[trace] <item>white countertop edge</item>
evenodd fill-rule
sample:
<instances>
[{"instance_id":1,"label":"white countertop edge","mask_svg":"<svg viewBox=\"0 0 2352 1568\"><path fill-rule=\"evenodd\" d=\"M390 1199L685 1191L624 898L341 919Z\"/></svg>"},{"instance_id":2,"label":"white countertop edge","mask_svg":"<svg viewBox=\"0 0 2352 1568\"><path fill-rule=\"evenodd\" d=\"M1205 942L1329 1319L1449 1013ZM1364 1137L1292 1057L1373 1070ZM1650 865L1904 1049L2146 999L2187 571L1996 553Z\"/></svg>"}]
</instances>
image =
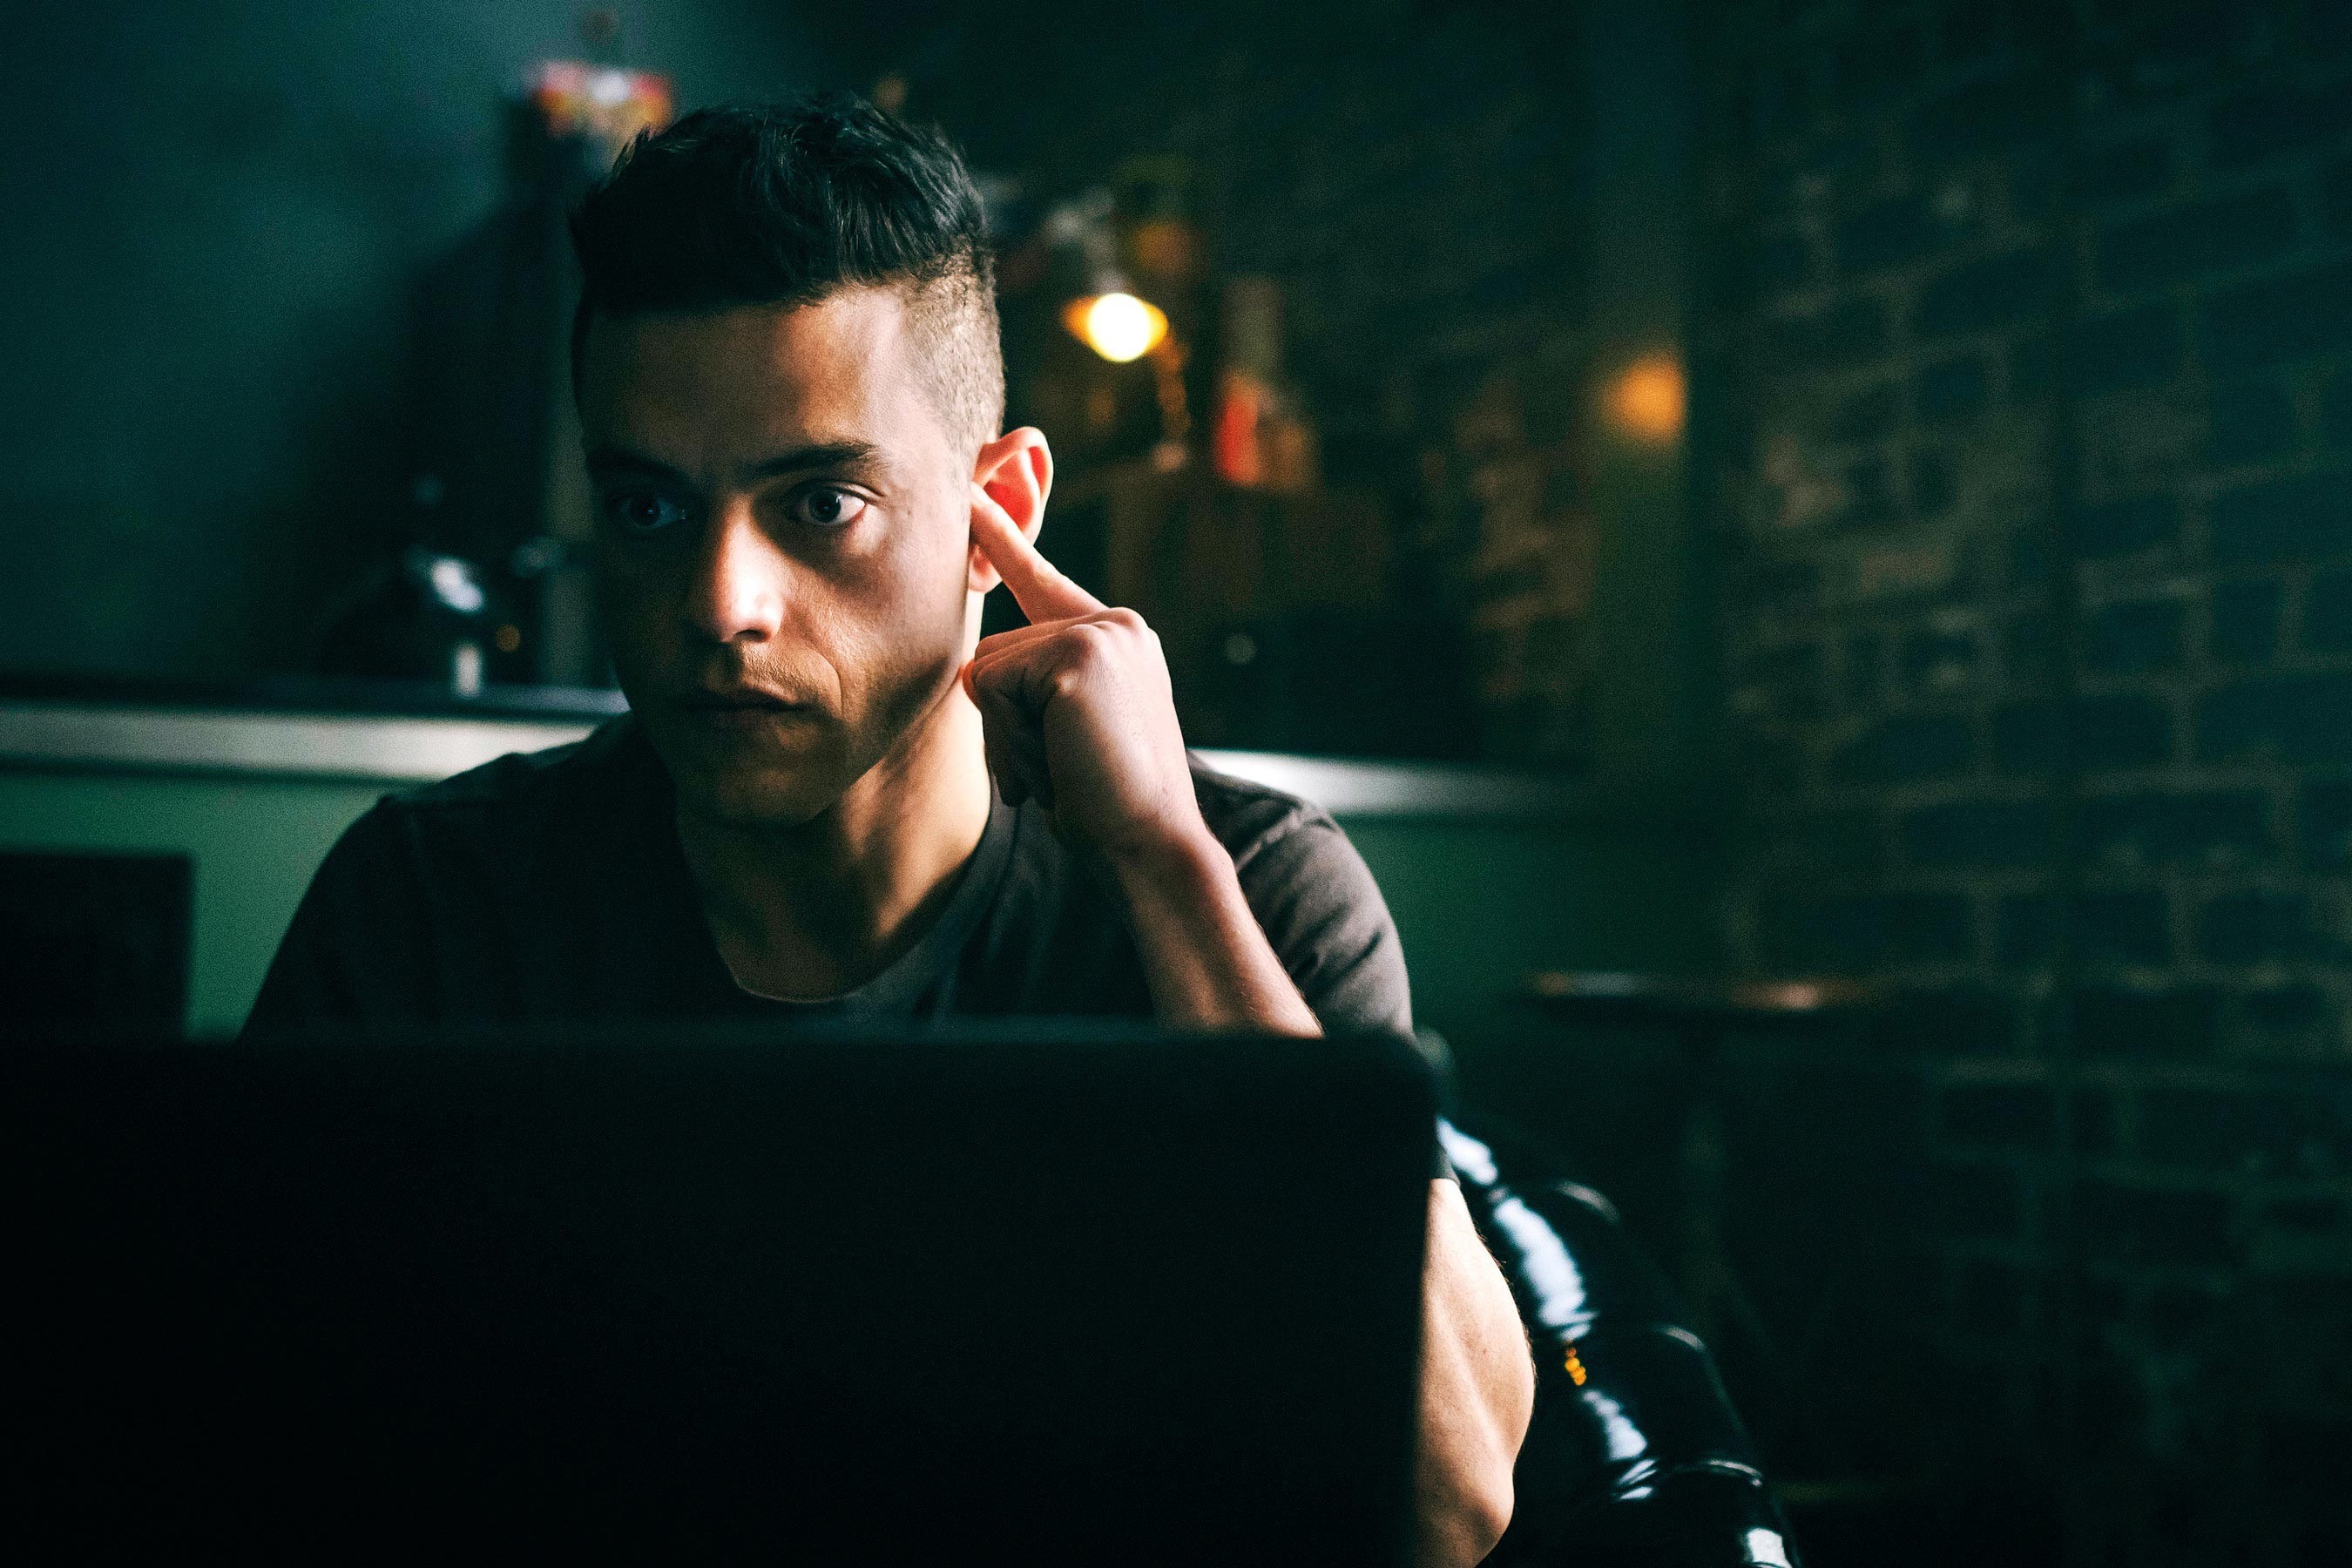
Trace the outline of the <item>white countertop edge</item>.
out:
<instances>
[{"instance_id":1,"label":"white countertop edge","mask_svg":"<svg viewBox=\"0 0 2352 1568\"><path fill-rule=\"evenodd\" d=\"M1570 780L1465 764L1321 758L1274 752L1211 750L1196 753L1210 768L1310 801L1336 816L1525 819L1563 816L1583 797Z\"/></svg>"},{"instance_id":2,"label":"white countertop edge","mask_svg":"<svg viewBox=\"0 0 2352 1568\"><path fill-rule=\"evenodd\" d=\"M215 772L380 782L394 785L436 781L511 752L538 750L580 739L594 727L579 720L344 715L134 708L52 702L0 702L0 762L44 766Z\"/></svg>"},{"instance_id":3,"label":"white countertop edge","mask_svg":"<svg viewBox=\"0 0 2352 1568\"><path fill-rule=\"evenodd\" d=\"M512 752L530 752L576 741L594 727L581 719L334 714L141 708L39 700L0 701L0 766L209 773L371 782L394 786L436 781ZM1200 759L1215 770L1306 799L1338 816L1515 819L1558 817L1581 798L1573 781L1471 765L1331 759L1259 752L1202 751Z\"/></svg>"}]
</instances>

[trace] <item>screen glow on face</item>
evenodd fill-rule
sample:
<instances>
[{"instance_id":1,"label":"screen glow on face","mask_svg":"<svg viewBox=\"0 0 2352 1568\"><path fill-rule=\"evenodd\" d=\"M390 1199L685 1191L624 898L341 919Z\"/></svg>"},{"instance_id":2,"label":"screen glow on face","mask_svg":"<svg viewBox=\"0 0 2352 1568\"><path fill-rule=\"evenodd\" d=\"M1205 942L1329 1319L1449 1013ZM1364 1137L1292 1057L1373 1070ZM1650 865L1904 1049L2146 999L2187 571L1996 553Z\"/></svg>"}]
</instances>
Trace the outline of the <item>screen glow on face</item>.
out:
<instances>
[{"instance_id":1,"label":"screen glow on face","mask_svg":"<svg viewBox=\"0 0 2352 1568\"><path fill-rule=\"evenodd\" d=\"M864 775L953 689L968 623L970 457L951 439L904 332L904 302L888 290L851 291L808 306L596 321L583 348L581 409L594 520L600 618L615 674L677 788L680 807L740 823L806 820ZM713 705L751 704L754 710L714 713Z\"/></svg>"}]
</instances>

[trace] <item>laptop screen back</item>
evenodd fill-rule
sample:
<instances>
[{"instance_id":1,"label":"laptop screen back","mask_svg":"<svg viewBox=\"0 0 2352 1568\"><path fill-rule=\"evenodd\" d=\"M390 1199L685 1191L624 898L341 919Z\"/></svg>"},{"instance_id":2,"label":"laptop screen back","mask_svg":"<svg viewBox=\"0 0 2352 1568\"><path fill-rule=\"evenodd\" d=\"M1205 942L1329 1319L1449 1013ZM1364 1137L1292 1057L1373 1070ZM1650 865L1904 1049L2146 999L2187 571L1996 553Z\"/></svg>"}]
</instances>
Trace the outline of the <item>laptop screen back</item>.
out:
<instances>
[{"instance_id":1,"label":"laptop screen back","mask_svg":"<svg viewBox=\"0 0 2352 1568\"><path fill-rule=\"evenodd\" d=\"M1425 1072L1403 1043L1027 1035L801 1039L613 1035L264 1045L29 1047L0 1052L13 1232L22 1240L15 1406L41 1446L22 1519L192 1546L288 1542L635 1548L701 1555L777 1551L820 1561L1394 1562L1407 1541L1419 1276L1434 1110Z\"/></svg>"}]
</instances>

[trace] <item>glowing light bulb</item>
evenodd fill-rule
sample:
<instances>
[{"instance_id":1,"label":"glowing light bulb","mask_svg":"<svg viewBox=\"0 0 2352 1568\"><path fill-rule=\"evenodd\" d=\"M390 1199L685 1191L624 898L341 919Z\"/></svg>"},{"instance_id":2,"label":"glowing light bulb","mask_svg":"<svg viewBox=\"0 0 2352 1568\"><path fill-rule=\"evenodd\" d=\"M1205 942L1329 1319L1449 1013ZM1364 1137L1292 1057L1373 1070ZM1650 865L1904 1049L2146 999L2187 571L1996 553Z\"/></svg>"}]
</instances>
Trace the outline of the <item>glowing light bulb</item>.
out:
<instances>
[{"instance_id":1,"label":"glowing light bulb","mask_svg":"<svg viewBox=\"0 0 2352 1568\"><path fill-rule=\"evenodd\" d=\"M1638 439L1659 443L1671 442L1682 433L1685 416L1686 387L1683 367L1675 355L1657 353L1636 361L1622 371L1608 389L1606 402L1612 422L1622 430Z\"/></svg>"},{"instance_id":2,"label":"glowing light bulb","mask_svg":"<svg viewBox=\"0 0 2352 1568\"><path fill-rule=\"evenodd\" d=\"M1137 360L1155 347L1165 338L1169 325L1165 314L1152 304L1126 292L1112 292L1074 301L1066 314L1066 325L1106 361L1121 363Z\"/></svg>"}]
</instances>

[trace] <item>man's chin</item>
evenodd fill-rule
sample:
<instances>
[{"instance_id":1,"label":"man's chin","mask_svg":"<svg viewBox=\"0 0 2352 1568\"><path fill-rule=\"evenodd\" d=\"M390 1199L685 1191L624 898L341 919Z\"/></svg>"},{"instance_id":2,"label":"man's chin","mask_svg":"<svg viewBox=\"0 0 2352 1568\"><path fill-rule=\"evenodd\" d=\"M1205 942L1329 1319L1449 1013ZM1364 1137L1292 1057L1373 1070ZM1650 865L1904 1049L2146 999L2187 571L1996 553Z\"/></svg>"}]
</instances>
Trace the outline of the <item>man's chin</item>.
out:
<instances>
[{"instance_id":1,"label":"man's chin","mask_svg":"<svg viewBox=\"0 0 2352 1568\"><path fill-rule=\"evenodd\" d=\"M792 826L808 822L836 803L845 786L834 746L821 744L808 747L801 755L779 755L775 746L753 742L714 742L696 731L662 733L656 729L652 737L669 774L681 808L706 819L738 826Z\"/></svg>"},{"instance_id":2,"label":"man's chin","mask_svg":"<svg viewBox=\"0 0 2352 1568\"><path fill-rule=\"evenodd\" d=\"M714 776L673 775L680 808L709 822L742 828L798 826L808 823L838 802L842 791L828 782L762 773L750 776L724 773Z\"/></svg>"}]
</instances>

